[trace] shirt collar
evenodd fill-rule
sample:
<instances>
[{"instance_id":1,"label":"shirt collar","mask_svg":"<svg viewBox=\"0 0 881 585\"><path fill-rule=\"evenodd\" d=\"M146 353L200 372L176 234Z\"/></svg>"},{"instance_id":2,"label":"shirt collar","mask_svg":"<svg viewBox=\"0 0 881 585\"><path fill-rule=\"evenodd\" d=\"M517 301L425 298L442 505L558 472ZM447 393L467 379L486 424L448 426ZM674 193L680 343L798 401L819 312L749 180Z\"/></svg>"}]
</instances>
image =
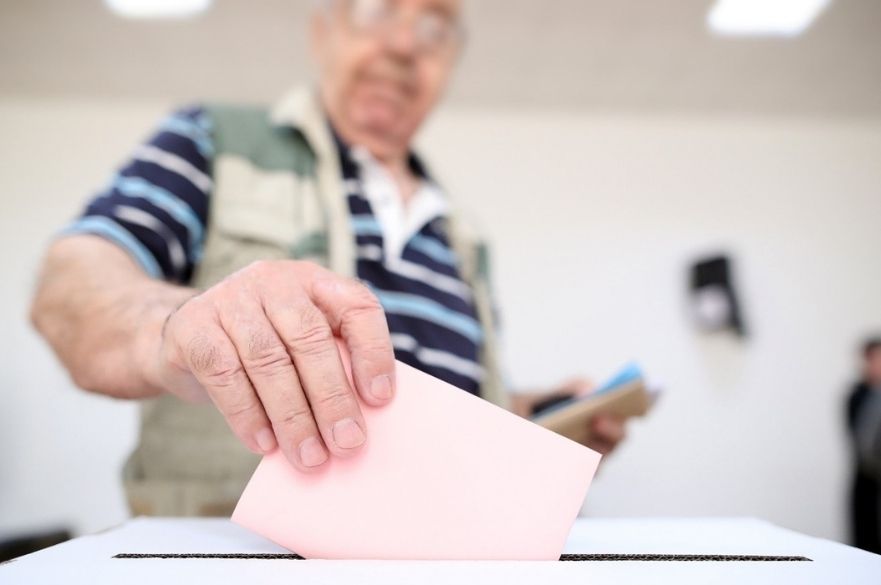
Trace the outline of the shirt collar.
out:
<instances>
[{"instance_id":1,"label":"shirt collar","mask_svg":"<svg viewBox=\"0 0 881 585\"><path fill-rule=\"evenodd\" d=\"M394 182L379 162L364 148L348 146L334 130L322 109L316 92L306 89L299 89L288 93L271 109L270 118L274 125L292 128L301 132L319 157L338 157L343 180L356 180L362 184L362 195L369 201L382 230L386 255L390 259L399 259L407 242L427 224L439 218L446 218L449 213L449 204L441 189L431 178L421 160L412 151L408 156L408 163L413 173L421 179L419 187L405 208L395 189Z\"/></svg>"},{"instance_id":2,"label":"shirt collar","mask_svg":"<svg viewBox=\"0 0 881 585\"><path fill-rule=\"evenodd\" d=\"M349 148L349 155L358 169L358 178L356 182L360 187L361 194L370 204L371 209L382 230L385 255L388 261L394 262L400 260L407 242L427 225L438 219L447 218L449 211L448 203L441 190L436 184L423 178L405 207L398 191L396 183L386 168L380 163L363 147Z\"/></svg>"},{"instance_id":3,"label":"shirt collar","mask_svg":"<svg viewBox=\"0 0 881 585\"><path fill-rule=\"evenodd\" d=\"M338 151L344 179L359 179L362 167L366 164L379 164L367 150L362 147L352 146L346 143L328 120L328 126ZM408 165L411 172L424 182L434 183L424 163L412 150L408 155Z\"/></svg>"},{"instance_id":4,"label":"shirt collar","mask_svg":"<svg viewBox=\"0 0 881 585\"><path fill-rule=\"evenodd\" d=\"M284 94L281 99L274 104L270 111L270 119L274 125L298 128L308 124L320 111L317 93L309 88L299 87L291 90Z\"/></svg>"},{"instance_id":5,"label":"shirt collar","mask_svg":"<svg viewBox=\"0 0 881 585\"><path fill-rule=\"evenodd\" d=\"M339 154L344 178L357 178L357 166L351 157L351 148L337 133L325 115L316 91L306 88L296 88L284 95L270 110L270 119L275 126L288 127L302 131L310 142L324 143L328 137ZM411 151L408 155L408 163L412 172L418 177L431 182L429 171L422 160ZM346 170L354 174L351 177L347 175Z\"/></svg>"},{"instance_id":6,"label":"shirt collar","mask_svg":"<svg viewBox=\"0 0 881 585\"><path fill-rule=\"evenodd\" d=\"M316 91L306 86L289 91L271 108L269 116L271 123L277 127L293 129L302 134L309 146L318 157L327 160L332 160L337 151Z\"/></svg>"}]
</instances>

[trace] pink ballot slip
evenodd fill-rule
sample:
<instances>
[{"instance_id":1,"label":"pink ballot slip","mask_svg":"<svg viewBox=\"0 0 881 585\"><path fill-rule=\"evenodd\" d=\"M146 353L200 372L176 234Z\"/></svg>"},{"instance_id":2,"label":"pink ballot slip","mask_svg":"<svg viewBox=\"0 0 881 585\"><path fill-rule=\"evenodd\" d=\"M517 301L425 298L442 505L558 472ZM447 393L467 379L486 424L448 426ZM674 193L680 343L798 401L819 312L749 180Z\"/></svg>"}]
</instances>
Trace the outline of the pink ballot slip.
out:
<instances>
[{"instance_id":1,"label":"pink ballot slip","mask_svg":"<svg viewBox=\"0 0 881 585\"><path fill-rule=\"evenodd\" d=\"M231 520L307 558L333 559L442 560L557 560L600 461L599 454L407 365L396 362L396 395L388 406L377 408L361 404L369 438L359 454L347 459L332 457L316 472L304 473L290 465L279 449L263 458L243 493ZM348 352L340 351L348 373Z\"/></svg>"}]
</instances>

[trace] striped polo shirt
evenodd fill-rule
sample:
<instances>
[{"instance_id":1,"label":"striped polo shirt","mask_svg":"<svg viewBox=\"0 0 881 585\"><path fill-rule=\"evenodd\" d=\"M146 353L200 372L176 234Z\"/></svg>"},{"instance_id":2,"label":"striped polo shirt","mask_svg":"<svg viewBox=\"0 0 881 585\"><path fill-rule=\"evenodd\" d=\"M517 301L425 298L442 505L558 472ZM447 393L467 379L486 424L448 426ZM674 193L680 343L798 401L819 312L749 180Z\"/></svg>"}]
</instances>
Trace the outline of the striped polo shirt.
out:
<instances>
[{"instance_id":1,"label":"striped polo shirt","mask_svg":"<svg viewBox=\"0 0 881 585\"><path fill-rule=\"evenodd\" d=\"M477 320L470 287L459 278L456 255L451 250L446 231L446 219L443 206L435 206L404 234L393 234L394 228L384 227L374 211L373 205L383 205L383 198L400 197L391 187L391 179L381 180L374 190L386 193L370 193L371 186L377 182L367 179L363 175L381 175L385 172L364 150L351 149L336 137L343 177L357 250L357 275L376 295L385 310L396 358L477 395L482 371L477 359L483 332ZM410 155L409 162L411 170L423 183L415 197L432 195L437 199L441 198L439 187L433 182L417 157ZM397 199L386 203L401 207ZM410 201L411 208L423 202Z\"/></svg>"},{"instance_id":2,"label":"striped polo shirt","mask_svg":"<svg viewBox=\"0 0 881 585\"><path fill-rule=\"evenodd\" d=\"M469 287L459 276L458 263L447 236L445 215L442 206L421 225L411 226L402 242L398 231L392 233L374 211L373 182L364 179L366 161L337 138L337 144L357 253L356 275L374 292L385 311L397 359L476 395L483 375L478 353L483 338ZM187 285L202 255L213 181L210 170L214 152L210 117L204 108L196 106L178 110L163 121L154 135L138 147L101 193L89 202L81 216L64 231L68 234L85 233L102 236L122 247L153 277ZM410 156L411 170L421 179L421 189L432 189L436 198L441 192L415 156Z\"/></svg>"}]
</instances>

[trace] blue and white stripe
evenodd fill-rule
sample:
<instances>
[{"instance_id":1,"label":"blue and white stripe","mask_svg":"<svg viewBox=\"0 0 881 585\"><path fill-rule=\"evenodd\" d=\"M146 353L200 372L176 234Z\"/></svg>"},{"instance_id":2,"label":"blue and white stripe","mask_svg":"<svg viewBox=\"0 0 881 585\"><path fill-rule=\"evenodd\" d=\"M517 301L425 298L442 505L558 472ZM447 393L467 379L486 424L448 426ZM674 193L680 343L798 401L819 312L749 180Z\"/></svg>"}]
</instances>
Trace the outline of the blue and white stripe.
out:
<instances>
[{"instance_id":1,"label":"blue and white stripe","mask_svg":"<svg viewBox=\"0 0 881 585\"><path fill-rule=\"evenodd\" d=\"M384 309L397 359L472 393L479 394L484 372L478 357L483 340L483 329L476 316L471 288L459 275L457 258L441 229L442 222L429 221L407 241L401 254L385 254L383 228L373 213L369 198L362 193L359 165L349 156L348 148L337 139L347 192L351 225L357 248L357 276L371 288Z\"/></svg>"},{"instance_id":2,"label":"blue and white stripe","mask_svg":"<svg viewBox=\"0 0 881 585\"><path fill-rule=\"evenodd\" d=\"M210 160L214 154L214 147L211 137L211 123L201 108L187 110L181 110L167 117L160 126L160 132L166 132L175 134L181 138L195 145L202 157Z\"/></svg>"},{"instance_id":3,"label":"blue and white stripe","mask_svg":"<svg viewBox=\"0 0 881 585\"><path fill-rule=\"evenodd\" d=\"M136 148L133 155L137 160L157 164L172 173L176 173L191 182L194 187L205 193L210 193L213 188L213 181L208 175L187 160L174 153L162 149L150 144L145 144Z\"/></svg>"},{"instance_id":4,"label":"blue and white stripe","mask_svg":"<svg viewBox=\"0 0 881 585\"><path fill-rule=\"evenodd\" d=\"M214 151L210 133L210 123L201 108L188 108L179 111L164 120L156 134L135 149L129 162L123 166L104 191L90 203L82 217L69 228L68 232L91 233L110 239L124 248L152 275L171 281L187 283L200 259L204 243L208 204L214 185L209 169L209 161Z\"/></svg>"},{"instance_id":5,"label":"blue and white stripe","mask_svg":"<svg viewBox=\"0 0 881 585\"><path fill-rule=\"evenodd\" d=\"M148 275L157 278L162 277L163 271L159 264L148 248L129 231L112 219L104 216L88 216L80 219L62 231L60 235L88 234L101 236L121 247L141 266Z\"/></svg>"},{"instance_id":6,"label":"blue and white stripe","mask_svg":"<svg viewBox=\"0 0 881 585\"><path fill-rule=\"evenodd\" d=\"M383 262L386 269L391 272L409 279L421 282L435 289L458 297L466 301L471 301L473 295L471 287L458 278L435 271L425 265L402 258L384 258L382 247L376 244L365 244L358 246L357 253L359 259L371 260L377 262Z\"/></svg>"},{"instance_id":7,"label":"blue and white stripe","mask_svg":"<svg viewBox=\"0 0 881 585\"><path fill-rule=\"evenodd\" d=\"M409 335L401 333L392 333L391 338L392 344L395 349L412 353L423 363L432 366L445 369L460 376L471 378L478 381L482 380L485 374L484 369L481 365L471 360L462 358L452 353L442 350L422 347L416 339Z\"/></svg>"},{"instance_id":8,"label":"blue and white stripe","mask_svg":"<svg viewBox=\"0 0 881 585\"><path fill-rule=\"evenodd\" d=\"M374 293L387 313L391 314L417 318L447 329L465 338L476 345L481 343L483 335L481 325L474 317L450 308L439 302L421 295L372 288Z\"/></svg>"}]
</instances>

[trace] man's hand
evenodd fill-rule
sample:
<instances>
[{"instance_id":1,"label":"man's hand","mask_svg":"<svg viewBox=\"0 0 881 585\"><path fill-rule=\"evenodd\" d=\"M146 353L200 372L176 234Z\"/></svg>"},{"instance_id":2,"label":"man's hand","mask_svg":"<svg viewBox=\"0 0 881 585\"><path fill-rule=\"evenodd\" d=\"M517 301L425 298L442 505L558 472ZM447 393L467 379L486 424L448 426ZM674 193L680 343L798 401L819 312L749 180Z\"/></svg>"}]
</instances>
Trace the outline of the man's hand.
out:
<instances>
[{"instance_id":1,"label":"man's hand","mask_svg":"<svg viewBox=\"0 0 881 585\"><path fill-rule=\"evenodd\" d=\"M589 436L584 443L586 446L596 451L605 456L611 453L626 436L625 420L615 416L606 414L598 414L591 419Z\"/></svg>"},{"instance_id":2,"label":"man's hand","mask_svg":"<svg viewBox=\"0 0 881 585\"><path fill-rule=\"evenodd\" d=\"M158 346L158 360L148 367L148 378L164 389L188 400L209 396L240 440L253 451L266 454L278 446L293 465L305 470L324 464L329 454L347 456L357 451L366 440L366 428L355 392L369 405L380 406L390 401L394 393L394 356L383 310L374 295L361 283L340 277L313 263L285 260L256 262L189 300L167 317ZM355 388L350 387L335 339L338 334L350 349Z\"/></svg>"},{"instance_id":3,"label":"man's hand","mask_svg":"<svg viewBox=\"0 0 881 585\"><path fill-rule=\"evenodd\" d=\"M599 414L591 419L581 436L577 438L578 442L604 455L610 454L626 436L625 420L611 415ZM520 394L513 395L511 400L512 410L515 414L528 418L532 416L535 406L551 398L582 396L590 393L594 387L592 381L582 378L574 378L548 392Z\"/></svg>"}]
</instances>

